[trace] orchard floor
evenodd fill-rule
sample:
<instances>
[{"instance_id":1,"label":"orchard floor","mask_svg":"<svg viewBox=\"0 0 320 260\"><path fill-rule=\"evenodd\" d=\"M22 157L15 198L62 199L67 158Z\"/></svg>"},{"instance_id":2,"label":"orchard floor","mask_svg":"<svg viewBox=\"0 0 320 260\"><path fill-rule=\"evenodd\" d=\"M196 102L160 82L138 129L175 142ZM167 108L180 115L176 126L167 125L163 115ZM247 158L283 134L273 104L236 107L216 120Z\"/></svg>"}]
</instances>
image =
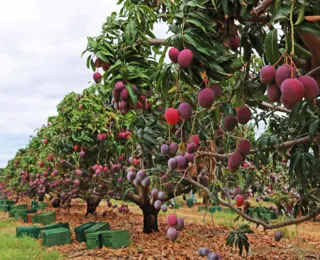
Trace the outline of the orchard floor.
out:
<instances>
[{"instance_id":1,"label":"orchard floor","mask_svg":"<svg viewBox=\"0 0 320 260\"><path fill-rule=\"evenodd\" d=\"M207 213L205 224L203 221L204 212L198 213L197 206L190 209L186 208L175 210L169 209L167 213L161 213L159 217L159 224L160 232L148 235L142 233L142 226L143 220L141 214L135 205L129 203L130 213L125 215L118 213L116 209L113 211L107 208L104 202L98 207L98 215L85 217L85 204L80 202L75 202L69 213L63 209L46 209L57 211L57 222L69 222L71 229L81 224L91 221L106 221L110 223L111 229L129 229L132 243L131 247L115 250L107 248L91 250L86 250L86 243L78 243L75 239L75 235L72 231L73 244L43 249L49 252L59 252L65 257L61 259L87 260L114 259L162 259L183 260L187 259L194 260L207 258L198 256L197 249L201 247L208 247L212 251L218 252L224 260L243 259L257 259L261 260L280 259L320 259L320 222L309 222L299 226L299 228L291 227L285 231L290 239L283 238L280 242L275 242L273 238L274 231L262 231L262 229L256 229L252 226L254 233L249 235L249 239L251 244L251 248L248 256L242 258L235 252L231 252L230 248L225 245L226 238L230 230L238 224L233 224L234 215L222 213L214 214L214 222L212 222L211 215ZM174 213L185 218L185 229L179 233L179 239L174 243L167 240L166 233L167 227L165 215ZM0 216L0 223L6 218L6 214L1 213ZM101 214L108 209L108 213L105 217ZM12 232L15 232L15 226L12 226ZM31 225L19 222L20 225Z\"/></svg>"}]
</instances>

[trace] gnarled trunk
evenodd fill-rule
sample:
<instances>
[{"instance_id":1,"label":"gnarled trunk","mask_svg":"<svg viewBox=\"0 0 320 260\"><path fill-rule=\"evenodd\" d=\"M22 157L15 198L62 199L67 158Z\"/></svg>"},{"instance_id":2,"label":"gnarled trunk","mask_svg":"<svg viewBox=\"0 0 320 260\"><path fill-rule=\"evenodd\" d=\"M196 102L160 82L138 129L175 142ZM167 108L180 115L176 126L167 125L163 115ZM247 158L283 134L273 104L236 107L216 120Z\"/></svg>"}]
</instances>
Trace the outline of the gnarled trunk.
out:
<instances>
[{"instance_id":1,"label":"gnarled trunk","mask_svg":"<svg viewBox=\"0 0 320 260\"><path fill-rule=\"evenodd\" d=\"M87 207L86 217L89 213L90 214L96 215L96 208L97 208L99 204L102 199L101 197L96 196L94 197L90 197L86 199Z\"/></svg>"},{"instance_id":2,"label":"gnarled trunk","mask_svg":"<svg viewBox=\"0 0 320 260\"><path fill-rule=\"evenodd\" d=\"M157 232L159 231L158 226L158 216L159 210L156 210L153 206L148 203L149 204L141 205L140 206L140 207L143 212L144 221L143 230L144 233L149 234L153 232Z\"/></svg>"}]
</instances>

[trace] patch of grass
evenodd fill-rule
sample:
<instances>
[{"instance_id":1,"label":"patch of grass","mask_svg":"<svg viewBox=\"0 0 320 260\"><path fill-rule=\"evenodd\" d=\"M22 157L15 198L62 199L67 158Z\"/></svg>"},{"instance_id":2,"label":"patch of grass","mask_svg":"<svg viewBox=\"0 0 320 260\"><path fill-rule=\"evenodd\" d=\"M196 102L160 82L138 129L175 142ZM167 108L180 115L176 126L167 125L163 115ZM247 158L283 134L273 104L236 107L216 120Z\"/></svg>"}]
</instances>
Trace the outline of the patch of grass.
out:
<instances>
[{"instance_id":1,"label":"patch of grass","mask_svg":"<svg viewBox=\"0 0 320 260\"><path fill-rule=\"evenodd\" d=\"M62 255L58 252L54 251L48 251L40 245L39 241L38 241L30 237L24 236L20 238L16 238L16 226L11 219L4 219L5 214L0 214L0 259L3 260L55 260L62 259Z\"/></svg>"}]
</instances>

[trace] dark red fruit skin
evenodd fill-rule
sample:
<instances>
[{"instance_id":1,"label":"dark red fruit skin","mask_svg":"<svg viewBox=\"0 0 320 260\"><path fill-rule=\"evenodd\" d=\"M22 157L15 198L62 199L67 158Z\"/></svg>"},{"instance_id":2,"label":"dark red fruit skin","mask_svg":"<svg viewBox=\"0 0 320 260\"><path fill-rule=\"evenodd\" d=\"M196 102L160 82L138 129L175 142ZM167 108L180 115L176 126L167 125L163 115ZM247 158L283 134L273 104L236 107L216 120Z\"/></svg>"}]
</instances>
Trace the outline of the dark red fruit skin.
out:
<instances>
[{"instance_id":1,"label":"dark red fruit skin","mask_svg":"<svg viewBox=\"0 0 320 260\"><path fill-rule=\"evenodd\" d=\"M218 129L216 129L215 132L215 137L218 138L222 136L223 136L224 133L222 129L220 128Z\"/></svg>"},{"instance_id":2,"label":"dark red fruit skin","mask_svg":"<svg viewBox=\"0 0 320 260\"><path fill-rule=\"evenodd\" d=\"M170 60L174 63L178 63L178 56L180 52L177 48L171 48L169 51L169 56Z\"/></svg>"},{"instance_id":3,"label":"dark red fruit skin","mask_svg":"<svg viewBox=\"0 0 320 260\"><path fill-rule=\"evenodd\" d=\"M95 72L97 73L94 73L93 78L96 83L99 83L101 81L101 77L102 77L100 73L99 72Z\"/></svg>"},{"instance_id":4,"label":"dark red fruit skin","mask_svg":"<svg viewBox=\"0 0 320 260\"><path fill-rule=\"evenodd\" d=\"M273 82L275 78L276 71L274 67L270 65L263 66L260 72L260 80L262 84L269 84Z\"/></svg>"},{"instance_id":5,"label":"dark red fruit skin","mask_svg":"<svg viewBox=\"0 0 320 260\"><path fill-rule=\"evenodd\" d=\"M241 153L241 154L245 155L249 154L251 146L250 141L248 140L240 140L237 144L237 146L236 151Z\"/></svg>"},{"instance_id":6,"label":"dark red fruit skin","mask_svg":"<svg viewBox=\"0 0 320 260\"><path fill-rule=\"evenodd\" d=\"M198 94L198 102L201 107L206 108L210 108L212 105L214 101L215 96L215 92L210 88L207 88L200 90Z\"/></svg>"},{"instance_id":7,"label":"dark red fruit skin","mask_svg":"<svg viewBox=\"0 0 320 260\"><path fill-rule=\"evenodd\" d=\"M186 103L183 103L179 105L178 110L180 117L184 119L185 120L189 120L191 118L192 114L192 108L190 104Z\"/></svg>"},{"instance_id":8,"label":"dark red fruit skin","mask_svg":"<svg viewBox=\"0 0 320 260\"><path fill-rule=\"evenodd\" d=\"M214 91L215 95L215 97L219 98L220 97L221 97L223 93L222 91L222 87L221 89L220 85L216 84L212 84L210 88Z\"/></svg>"},{"instance_id":9,"label":"dark red fruit skin","mask_svg":"<svg viewBox=\"0 0 320 260\"><path fill-rule=\"evenodd\" d=\"M224 120L224 130L227 131L232 131L236 126L238 122L236 117L235 117L231 115L227 116Z\"/></svg>"},{"instance_id":10,"label":"dark red fruit skin","mask_svg":"<svg viewBox=\"0 0 320 260\"><path fill-rule=\"evenodd\" d=\"M105 72L106 71L109 69L110 65L108 62L106 62L102 64L102 68Z\"/></svg>"},{"instance_id":11,"label":"dark red fruit skin","mask_svg":"<svg viewBox=\"0 0 320 260\"><path fill-rule=\"evenodd\" d=\"M193 135L191 136L190 136L189 140L190 138L190 142L194 142L198 147L201 141L200 137L197 135Z\"/></svg>"},{"instance_id":12,"label":"dark red fruit skin","mask_svg":"<svg viewBox=\"0 0 320 260\"><path fill-rule=\"evenodd\" d=\"M185 49L181 51L178 56L178 62L180 66L180 67L185 68L187 68L191 63L193 59L193 55L192 51L188 49Z\"/></svg>"},{"instance_id":13,"label":"dark red fruit skin","mask_svg":"<svg viewBox=\"0 0 320 260\"><path fill-rule=\"evenodd\" d=\"M304 93L304 98L309 101L311 101L315 98L316 98L319 93L319 87L317 81L313 78L309 76L301 76L297 79L303 84L305 92Z\"/></svg>"},{"instance_id":14,"label":"dark red fruit skin","mask_svg":"<svg viewBox=\"0 0 320 260\"><path fill-rule=\"evenodd\" d=\"M272 83L267 85L267 94L269 101L274 102L276 102L280 101L281 93L279 87L274 83Z\"/></svg>"},{"instance_id":15,"label":"dark red fruit skin","mask_svg":"<svg viewBox=\"0 0 320 260\"><path fill-rule=\"evenodd\" d=\"M247 106L243 106L245 107L240 108L237 113L237 119L240 124L246 124L251 118L251 111Z\"/></svg>"},{"instance_id":16,"label":"dark red fruit skin","mask_svg":"<svg viewBox=\"0 0 320 260\"><path fill-rule=\"evenodd\" d=\"M291 78L294 73L294 68L290 65L286 64L281 66L276 70L275 80L278 87L280 88L283 81L289 78Z\"/></svg>"},{"instance_id":17,"label":"dark red fruit skin","mask_svg":"<svg viewBox=\"0 0 320 260\"><path fill-rule=\"evenodd\" d=\"M279 242L280 241L282 237L282 233L280 232L276 232L274 236L275 241Z\"/></svg>"},{"instance_id":18,"label":"dark red fruit skin","mask_svg":"<svg viewBox=\"0 0 320 260\"><path fill-rule=\"evenodd\" d=\"M284 107L288 109L292 109L294 106L294 104L289 103L285 98L284 100L283 96L280 97L280 101L284 106Z\"/></svg>"},{"instance_id":19,"label":"dark red fruit skin","mask_svg":"<svg viewBox=\"0 0 320 260\"><path fill-rule=\"evenodd\" d=\"M102 62L100 58L97 58L95 62L95 64L96 68L100 68L102 66Z\"/></svg>"},{"instance_id":20,"label":"dark red fruit skin","mask_svg":"<svg viewBox=\"0 0 320 260\"><path fill-rule=\"evenodd\" d=\"M295 79L287 79L283 81L281 85L281 91L283 98L291 104L294 105L301 101L303 99L304 95L304 86L299 80Z\"/></svg>"},{"instance_id":21,"label":"dark red fruit skin","mask_svg":"<svg viewBox=\"0 0 320 260\"><path fill-rule=\"evenodd\" d=\"M238 152L236 152L232 154L229 159L230 161L230 165L235 168L237 168L241 165L244 160L244 156L240 153Z\"/></svg>"},{"instance_id":22,"label":"dark red fruit skin","mask_svg":"<svg viewBox=\"0 0 320 260\"><path fill-rule=\"evenodd\" d=\"M236 37L233 37L229 40L228 45L229 48L233 51L237 50L240 46L241 42L239 37L238 36L234 36Z\"/></svg>"}]
</instances>

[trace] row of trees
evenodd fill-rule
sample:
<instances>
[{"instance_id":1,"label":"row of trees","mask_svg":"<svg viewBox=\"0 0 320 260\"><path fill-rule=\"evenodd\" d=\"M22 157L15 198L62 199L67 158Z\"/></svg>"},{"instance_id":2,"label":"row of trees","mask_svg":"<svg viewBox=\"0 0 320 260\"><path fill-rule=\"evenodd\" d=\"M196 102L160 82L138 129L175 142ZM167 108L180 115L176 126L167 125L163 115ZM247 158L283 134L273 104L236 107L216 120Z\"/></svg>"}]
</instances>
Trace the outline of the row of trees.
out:
<instances>
[{"instance_id":1,"label":"row of trees","mask_svg":"<svg viewBox=\"0 0 320 260\"><path fill-rule=\"evenodd\" d=\"M101 200L108 197L131 200L142 209L144 217L144 232L158 231L157 217L161 204L179 195L198 190L204 191L209 200L230 208L245 219L269 229L295 224L312 218L320 213L319 140L319 110L314 99L318 94L318 86L311 100L306 98L307 84L303 84L305 98L301 97L294 104L290 97L300 95L293 82L288 88L291 95L287 95L287 88L277 84L280 78L294 80L302 75L308 75L319 81L320 54L317 47L320 41L318 16L320 12L318 1L224 0L161 1L119 0L122 8L119 14L112 13L103 25L101 34L96 37L88 37L88 45L83 55L89 53L86 66L94 71L94 83L81 94L69 93L58 106L58 115L49 117L47 125L43 126L30 141L26 148L20 149L15 157L1 173L7 189L42 199L46 193L55 199L55 205L70 206L71 199L77 197L87 201L87 213L94 213ZM296 205L304 216L281 223L274 223L237 209L230 195L237 193L245 194L251 186L262 195L269 175L280 166L283 176L281 184L296 189L299 195ZM157 39L153 32L154 25L159 22L166 25L173 35L167 39ZM253 130L262 122L267 125L265 132L257 139ZM270 72L265 75L259 71L263 65L269 65ZM254 164L250 167L243 167L246 159ZM152 189L165 192L165 197L159 196ZM173 63L167 64L163 60L168 55ZM289 73L281 72L284 66L289 67Z\"/></svg>"}]
</instances>

